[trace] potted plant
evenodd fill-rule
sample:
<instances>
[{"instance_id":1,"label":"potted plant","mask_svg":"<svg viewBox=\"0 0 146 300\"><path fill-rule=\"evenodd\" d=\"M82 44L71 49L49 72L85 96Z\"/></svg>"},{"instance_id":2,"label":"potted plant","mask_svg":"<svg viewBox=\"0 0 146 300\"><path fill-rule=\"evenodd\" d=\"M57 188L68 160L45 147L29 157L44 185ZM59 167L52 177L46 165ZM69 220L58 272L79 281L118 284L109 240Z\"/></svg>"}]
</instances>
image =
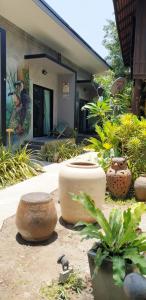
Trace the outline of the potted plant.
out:
<instances>
[{"instance_id":1,"label":"potted plant","mask_svg":"<svg viewBox=\"0 0 146 300\"><path fill-rule=\"evenodd\" d=\"M127 297L122 286L126 274L130 273L134 270L138 271L142 274L146 274L146 260L144 256L144 251L146 251L146 235L137 229L141 220L142 214L146 211L146 207L144 203L135 204L130 208L124 211L120 209L112 209L109 216L109 220L107 220L101 210L95 207L94 202L91 197L84 193L80 193L79 195L72 195L73 200L77 201L83 205L84 207L97 222L99 224L83 223L79 223L76 225L86 225L81 231L81 234L87 239L92 238L97 240L94 246L88 253L89 264L92 277L93 291L95 300L125 300Z\"/></svg>"}]
</instances>

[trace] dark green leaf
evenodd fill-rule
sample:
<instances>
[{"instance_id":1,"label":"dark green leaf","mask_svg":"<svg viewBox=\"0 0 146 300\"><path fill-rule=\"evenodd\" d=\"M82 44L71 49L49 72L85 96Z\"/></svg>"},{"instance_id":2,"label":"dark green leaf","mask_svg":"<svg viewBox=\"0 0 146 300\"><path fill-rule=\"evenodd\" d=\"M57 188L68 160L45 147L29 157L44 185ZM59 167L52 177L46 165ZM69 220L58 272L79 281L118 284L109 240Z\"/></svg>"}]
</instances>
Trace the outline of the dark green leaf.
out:
<instances>
[{"instance_id":1,"label":"dark green leaf","mask_svg":"<svg viewBox=\"0 0 146 300\"><path fill-rule=\"evenodd\" d=\"M114 256L110 259L112 259L113 267L113 278L116 285L121 286L122 286L125 275L125 261L123 257L118 256Z\"/></svg>"}]
</instances>

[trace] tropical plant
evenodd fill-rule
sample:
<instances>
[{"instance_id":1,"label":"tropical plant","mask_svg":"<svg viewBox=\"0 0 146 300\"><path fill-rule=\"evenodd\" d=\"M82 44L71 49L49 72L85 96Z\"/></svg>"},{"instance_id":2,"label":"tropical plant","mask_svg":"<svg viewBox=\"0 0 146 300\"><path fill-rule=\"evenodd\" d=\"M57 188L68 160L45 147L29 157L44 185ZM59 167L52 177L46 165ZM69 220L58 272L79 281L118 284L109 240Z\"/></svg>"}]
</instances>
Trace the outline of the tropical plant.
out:
<instances>
[{"instance_id":1,"label":"tropical plant","mask_svg":"<svg viewBox=\"0 0 146 300\"><path fill-rule=\"evenodd\" d=\"M106 121L102 127L98 125L95 126L95 132L97 133L98 137L99 138L92 137L88 139L88 143L90 143L85 147L87 151L88 150L94 150L96 153L97 151L98 158L98 162L104 169L106 172L110 163L110 159L111 157L119 155L118 151L116 135L115 136L116 126L117 126L115 122L114 125L112 122L108 121Z\"/></svg>"},{"instance_id":2,"label":"tropical plant","mask_svg":"<svg viewBox=\"0 0 146 300\"><path fill-rule=\"evenodd\" d=\"M102 167L106 170L108 166L110 156L122 156L126 157L128 161L129 167L132 171L133 179L135 179L142 173L146 173L146 120L144 119L139 120L136 115L130 114L125 114L121 115L117 121L106 121L103 126L96 125L95 130L99 138L92 137L88 139L89 145L85 147L88 149L92 149L98 153L99 161Z\"/></svg>"},{"instance_id":3,"label":"tropical plant","mask_svg":"<svg viewBox=\"0 0 146 300\"><path fill-rule=\"evenodd\" d=\"M115 135L116 125L111 123L110 121L106 121L103 126L103 128L102 128L98 125L95 126L95 131L97 134L98 135L98 139L92 137L88 139L88 142L91 144L86 147L88 149L93 149L93 146L96 152L100 152L101 150L110 151L114 146L116 151L116 139Z\"/></svg>"},{"instance_id":4,"label":"tropical plant","mask_svg":"<svg viewBox=\"0 0 146 300\"><path fill-rule=\"evenodd\" d=\"M127 264L132 264L138 269L141 274L146 274L146 260L144 256L144 251L146 251L146 234L140 232L137 229L140 223L142 215L146 210L145 204L143 203L134 204L132 207L124 211L117 209L112 209L109 216L109 220L106 219L103 213L99 208L95 207L95 203L88 195L84 193L80 193L79 195L72 195L72 200L80 202L89 213L96 221L100 227L100 229L96 224L84 223L78 223L77 226L85 225L85 227L81 230L81 234L84 238L89 239L93 238L97 240L97 244L95 260L96 270L94 271L98 271L103 262L107 259L111 261L113 266L113 277L115 284L121 286L123 282L126 272Z\"/></svg>"},{"instance_id":5,"label":"tropical plant","mask_svg":"<svg viewBox=\"0 0 146 300\"><path fill-rule=\"evenodd\" d=\"M118 146L120 153L122 156L126 156L128 160L130 169L131 169L133 175L133 179L136 179L140 174L141 173L145 173L146 171L146 120L143 119L139 120L136 115L130 114L125 114L121 116L119 120L119 124L116 129L115 132L116 137Z\"/></svg>"},{"instance_id":6,"label":"tropical plant","mask_svg":"<svg viewBox=\"0 0 146 300\"><path fill-rule=\"evenodd\" d=\"M111 110L111 109L109 104L105 102L100 102L99 101L95 102L89 103L83 106L82 109L83 110L88 110L89 112L87 119L88 117L88 119L93 118L95 119L95 124L97 123L102 125L103 124L105 120L107 120L109 114Z\"/></svg>"},{"instance_id":7,"label":"tropical plant","mask_svg":"<svg viewBox=\"0 0 146 300\"><path fill-rule=\"evenodd\" d=\"M27 146L24 147L19 149L15 152L13 153L11 149L7 149L6 147L2 146L0 146L0 188L13 184L31 177L39 174L42 170L41 166L36 163L32 160L33 153L32 151L27 149Z\"/></svg>"},{"instance_id":8,"label":"tropical plant","mask_svg":"<svg viewBox=\"0 0 146 300\"><path fill-rule=\"evenodd\" d=\"M42 159L43 159L50 162L60 162L71 158L79 155L83 153L84 145L84 144L77 145L73 142L70 140L63 141L63 140L61 141L55 141L50 143L46 143L41 149L41 155Z\"/></svg>"}]
</instances>

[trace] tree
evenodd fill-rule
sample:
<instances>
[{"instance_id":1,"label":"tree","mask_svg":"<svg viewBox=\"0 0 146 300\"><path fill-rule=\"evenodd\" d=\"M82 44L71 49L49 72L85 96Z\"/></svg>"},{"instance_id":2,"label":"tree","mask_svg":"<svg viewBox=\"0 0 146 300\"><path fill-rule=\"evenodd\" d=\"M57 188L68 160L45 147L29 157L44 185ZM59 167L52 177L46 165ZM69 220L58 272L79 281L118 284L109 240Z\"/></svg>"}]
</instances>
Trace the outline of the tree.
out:
<instances>
[{"instance_id":1,"label":"tree","mask_svg":"<svg viewBox=\"0 0 146 300\"><path fill-rule=\"evenodd\" d=\"M123 62L122 56L119 39L116 25L115 21L111 20L107 20L107 25L104 26L103 29L105 33L103 41L103 44L108 51L108 55L106 58L107 61L112 68L114 73L115 73L115 77L124 76L125 76L126 70L126 69Z\"/></svg>"}]
</instances>

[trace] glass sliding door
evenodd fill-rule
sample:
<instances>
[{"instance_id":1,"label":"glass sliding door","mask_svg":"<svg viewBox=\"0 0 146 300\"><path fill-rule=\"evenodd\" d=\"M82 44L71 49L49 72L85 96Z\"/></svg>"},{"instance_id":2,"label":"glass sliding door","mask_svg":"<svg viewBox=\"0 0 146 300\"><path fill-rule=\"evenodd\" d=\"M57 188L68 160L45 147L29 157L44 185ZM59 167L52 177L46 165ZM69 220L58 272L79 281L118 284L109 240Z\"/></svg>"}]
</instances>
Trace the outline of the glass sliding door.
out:
<instances>
[{"instance_id":1,"label":"glass sliding door","mask_svg":"<svg viewBox=\"0 0 146 300\"><path fill-rule=\"evenodd\" d=\"M51 129L52 130L53 128L53 91L42 87L37 85L34 85L33 88L33 136L35 137L39 137L48 136Z\"/></svg>"},{"instance_id":2,"label":"glass sliding door","mask_svg":"<svg viewBox=\"0 0 146 300\"><path fill-rule=\"evenodd\" d=\"M50 126L51 128L51 115L50 111L51 105L50 100L51 102L51 92L48 90L44 90L44 118L43 123L44 131L44 135L48 135L51 129Z\"/></svg>"},{"instance_id":3,"label":"glass sliding door","mask_svg":"<svg viewBox=\"0 0 146 300\"><path fill-rule=\"evenodd\" d=\"M0 135L2 136L2 140L5 145L6 143L6 32L1 27L0 29Z\"/></svg>"}]
</instances>

